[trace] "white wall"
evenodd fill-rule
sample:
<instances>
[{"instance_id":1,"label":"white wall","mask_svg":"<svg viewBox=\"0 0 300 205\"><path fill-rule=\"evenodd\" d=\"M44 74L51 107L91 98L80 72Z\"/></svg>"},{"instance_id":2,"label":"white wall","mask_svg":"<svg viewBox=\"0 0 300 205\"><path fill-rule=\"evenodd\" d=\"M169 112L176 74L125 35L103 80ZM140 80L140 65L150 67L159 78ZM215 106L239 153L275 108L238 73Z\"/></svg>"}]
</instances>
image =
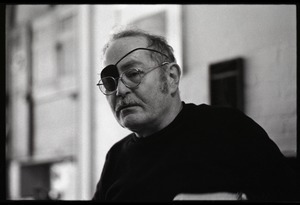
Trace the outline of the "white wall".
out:
<instances>
[{"instance_id":1,"label":"white wall","mask_svg":"<svg viewBox=\"0 0 300 205\"><path fill-rule=\"evenodd\" d=\"M246 62L245 69L245 82L244 86L245 98L245 112L262 126L273 140L277 143L282 151L287 155L295 155L296 151L296 6L290 5L191 5L187 6L183 6L184 17L183 24L183 33L184 37L183 42L184 48L183 52L184 66L185 73L180 86L182 99L188 102L201 103L209 103L208 76L208 68L209 64L240 56L245 58Z\"/></svg>"}]
</instances>

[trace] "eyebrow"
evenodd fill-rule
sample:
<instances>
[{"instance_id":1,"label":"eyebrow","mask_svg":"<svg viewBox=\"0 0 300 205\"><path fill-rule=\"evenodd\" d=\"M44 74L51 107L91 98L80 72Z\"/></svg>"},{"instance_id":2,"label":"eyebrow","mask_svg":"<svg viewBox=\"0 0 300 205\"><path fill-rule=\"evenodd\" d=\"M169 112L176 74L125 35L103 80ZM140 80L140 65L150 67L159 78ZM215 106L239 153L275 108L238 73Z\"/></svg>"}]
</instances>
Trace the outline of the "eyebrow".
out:
<instances>
[{"instance_id":1,"label":"eyebrow","mask_svg":"<svg viewBox=\"0 0 300 205\"><path fill-rule=\"evenodd\" d=\"M134 65L144 65L142 62L132 59L128 61L121 66L117 66L120 70L121 72L126 70L133 66Z\"/></svg>"}]
</instances>

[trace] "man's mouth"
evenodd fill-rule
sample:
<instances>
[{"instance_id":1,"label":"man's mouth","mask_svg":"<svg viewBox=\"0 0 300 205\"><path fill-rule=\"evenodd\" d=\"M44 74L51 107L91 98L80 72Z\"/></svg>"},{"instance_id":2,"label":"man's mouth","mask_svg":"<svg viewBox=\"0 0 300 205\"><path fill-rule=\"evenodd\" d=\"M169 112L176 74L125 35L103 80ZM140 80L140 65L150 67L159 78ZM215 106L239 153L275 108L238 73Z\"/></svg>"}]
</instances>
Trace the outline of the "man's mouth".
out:
<instances>
[{"instance_id":1,"label":"man's mouth","mask_svg":"<svg viewBox=\"0 0 300 205\"><path fill-rule=\"evenodd\" d=\"M124 104L126 105L121 105L116 108L116 112L118 113L125 109L135 106L138 106L135 104Z\"/></svg>"}]
</instances>

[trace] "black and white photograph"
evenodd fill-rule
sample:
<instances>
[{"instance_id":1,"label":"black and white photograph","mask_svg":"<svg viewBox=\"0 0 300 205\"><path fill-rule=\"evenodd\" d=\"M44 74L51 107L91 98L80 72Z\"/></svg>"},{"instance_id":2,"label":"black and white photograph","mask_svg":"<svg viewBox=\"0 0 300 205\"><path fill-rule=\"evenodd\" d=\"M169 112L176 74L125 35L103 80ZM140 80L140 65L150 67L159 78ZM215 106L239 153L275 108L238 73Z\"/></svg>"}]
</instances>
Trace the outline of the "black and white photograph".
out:
<instances>
[{"instance_id":1,"label":"black and white photograph","mask_svg":"<svg viewBox=\"0 0 300 205\"><path fill-rule=\"evenodd\" d=\"M300 202L300 169L297 104L297 4L280 4L5 4L5 120L5 196L8 201L33 201L150 202L195 201L296 202Z\"/></svg>"}]
</instances>

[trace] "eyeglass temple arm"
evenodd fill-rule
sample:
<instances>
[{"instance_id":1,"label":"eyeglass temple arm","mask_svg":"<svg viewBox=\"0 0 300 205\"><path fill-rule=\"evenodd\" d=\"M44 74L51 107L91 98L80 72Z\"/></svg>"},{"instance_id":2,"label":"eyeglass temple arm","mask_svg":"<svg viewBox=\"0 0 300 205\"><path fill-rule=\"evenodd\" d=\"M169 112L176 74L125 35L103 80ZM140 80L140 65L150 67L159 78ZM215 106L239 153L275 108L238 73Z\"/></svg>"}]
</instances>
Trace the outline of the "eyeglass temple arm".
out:
<instances>
[{"instance_id":1,"label":"eyeglass temple arm","mask_svg":"<svg viewBox=\"0 0 300 205\"><path fill-rule=\"evenodd\" d=\"M145 73L146 74L150 72L155 69L165 65L169 63L170 62L163 62L163 63L155 67L150 69L143 73Z\"/></svg>"}]
</instances>

